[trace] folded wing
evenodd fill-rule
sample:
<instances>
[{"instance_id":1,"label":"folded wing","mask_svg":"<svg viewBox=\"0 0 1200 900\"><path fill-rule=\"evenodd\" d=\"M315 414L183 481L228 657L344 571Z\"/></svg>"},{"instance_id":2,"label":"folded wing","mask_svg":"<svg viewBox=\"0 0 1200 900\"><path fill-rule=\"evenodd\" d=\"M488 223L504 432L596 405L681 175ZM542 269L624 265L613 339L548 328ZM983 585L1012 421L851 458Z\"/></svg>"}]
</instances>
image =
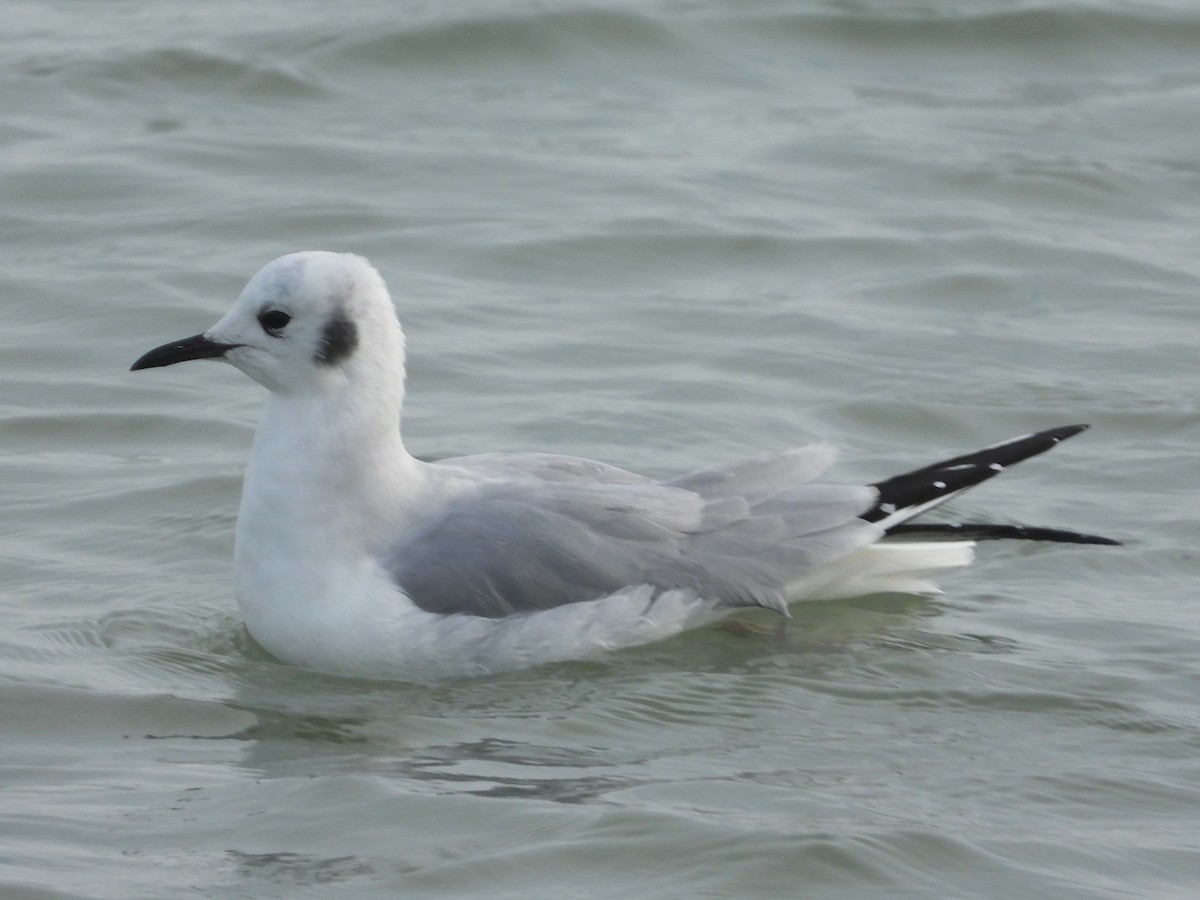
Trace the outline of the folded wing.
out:
<instances>
[{"instance_id":1,"label":"folded wing","mask_svg":"<svg viewBox=\"0 0 1200 900\"><path fill-rule=\"evenodd\" d=\"M763 606L786 612L787 588L810 570L878 539L883 529L859 518L872 504L877 493L869 487L806 484L833 461L833 449L818 445L698 471L668 482L594 483L536 478L485 483L452 499L411 536L384 553L382 562L394 580L416 605L428 612L497 617L599 599L631 586L650 585L657 591L685 590L723 606Z\"/></svg>"}]
</instances>

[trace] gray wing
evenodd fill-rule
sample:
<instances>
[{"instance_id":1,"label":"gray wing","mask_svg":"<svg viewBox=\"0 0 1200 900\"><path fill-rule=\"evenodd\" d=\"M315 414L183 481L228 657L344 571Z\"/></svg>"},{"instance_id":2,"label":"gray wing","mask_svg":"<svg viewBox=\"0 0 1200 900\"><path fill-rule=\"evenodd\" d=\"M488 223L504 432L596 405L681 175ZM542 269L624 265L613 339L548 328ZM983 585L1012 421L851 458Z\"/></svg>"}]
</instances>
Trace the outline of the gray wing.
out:
<instances>
[{"instance_id":1,"label":"gray wing","mask_svg":"<svg viewBox=\"0 0 1200 900\"><path fill-rule=\"evenodd\" d=\"M523 453L486 453L440 460L436 465L454 465L511 477L527 477L545 481L586 483L623 484L639 484L652 483L653 479L607 464L582 458L552 454L527 452Z\"/></svg>"},{"instance_id":2,"label":"gray wing","mask_svg":"<svg viewBox=\"0 0 1200 900\"><path fill-rule=\"evenodd\" d=\"M452 500L406 539L385 551L382 562L397 584L417 606L429 612L497 617L599 599L628 586L648 584L660 591L684 588L721 605L766 607L786 612L786 588L807 571L876 539L881 529L858 518L875 500L872 488L804 484L832 460L832 449L816 446L699 471L668 482L611 483L521 479L484 484Z\"/></svg>"}]
</instances>

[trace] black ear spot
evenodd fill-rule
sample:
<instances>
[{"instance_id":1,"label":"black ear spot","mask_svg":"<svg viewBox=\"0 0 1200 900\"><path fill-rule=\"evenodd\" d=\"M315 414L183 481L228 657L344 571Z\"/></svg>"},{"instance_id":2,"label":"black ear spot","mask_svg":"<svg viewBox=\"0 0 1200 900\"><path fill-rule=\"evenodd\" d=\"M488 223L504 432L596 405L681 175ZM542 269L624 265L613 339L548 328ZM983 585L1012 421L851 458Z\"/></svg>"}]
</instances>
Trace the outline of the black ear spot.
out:
<instances>
[{"instance_id":1,"label":"black ear spot","mask_svg":"<svg viewBox=\"0 0 1200 900\"><path fill-rule=\"evenodd\" d=\"M358 341L357 328L353 321L348 318L344 312L339 310L327 321L323 329L315 359L318 364L329 366L337 365L350 356L356 348Z\"/></svg>"}]
</instances>

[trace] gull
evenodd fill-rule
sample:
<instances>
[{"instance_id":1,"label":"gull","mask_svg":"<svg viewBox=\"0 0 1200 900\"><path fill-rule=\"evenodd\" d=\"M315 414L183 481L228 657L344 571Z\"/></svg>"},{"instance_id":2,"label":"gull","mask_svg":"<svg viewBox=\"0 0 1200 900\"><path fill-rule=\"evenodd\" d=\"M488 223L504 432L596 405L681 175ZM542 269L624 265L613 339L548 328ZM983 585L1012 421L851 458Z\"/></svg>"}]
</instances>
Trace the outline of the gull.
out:
<instances>
[{"instance_id":1,"label":"gull","mask_svg":"<svg viewBox=\"0 0 1200 900\"><path fill-rule=\"evenodd\" d=\"M135 371L197 359L223 359L269 390L247 465L235 537L236 592L247 630L270 654L287 663L332 674L428 683L595 656L613 649L661 640L748 606L787 615L791 603L885 592L936 593L931 574L971 562L976 540L1006 538L1097 544L1118 544L1109 538L1056 529L1000 525L914 523L909 520L1088 427L1076 424L1031 434L865 486L812 483L835 460L832 446L820 444L756 456L659 481L588 459L540 453L490 453L426 462L408 453L399 429L405 377L405 339L381 274L359 255L308 250L267 263L248 283L229 312L206 332L152 349L131 366Z\"/></svg>"}]
</instances>

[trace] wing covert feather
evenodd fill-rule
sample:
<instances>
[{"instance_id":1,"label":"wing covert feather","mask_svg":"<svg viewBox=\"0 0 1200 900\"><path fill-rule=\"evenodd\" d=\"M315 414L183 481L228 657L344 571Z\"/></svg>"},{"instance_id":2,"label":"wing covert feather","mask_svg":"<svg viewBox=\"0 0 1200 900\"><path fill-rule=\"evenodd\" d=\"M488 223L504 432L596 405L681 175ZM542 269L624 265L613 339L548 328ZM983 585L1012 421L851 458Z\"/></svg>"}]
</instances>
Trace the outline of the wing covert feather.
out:
<instances>
[{"instance_id":1,"label":"wing covert feather","mask_svg":"<svg viewBox=\"0 0 1200 900\"><path fill-rule=\"evenodd\" d=\"M598 599L630 586L649 584L658 592L682 588L724 606L765 606L786 613L787 588L814 566L828 562L878 538L881 529L858 518L877 496L872 488L802 484L832 461L832 448L820 445L702 470L665 482L623 480L613 468L604 481L576 479L587 460L555 464L556 458L522 454L522 466L533 456L535 474L529 480L484 482L444 503L412 536L381 553L381 561L397 585L421 608L434 613L498 617ZM488 469L504 469L503 457L487 458ZM542 478L544 472L569 473L566 478Z\"/></svg>"}]
</instances>

